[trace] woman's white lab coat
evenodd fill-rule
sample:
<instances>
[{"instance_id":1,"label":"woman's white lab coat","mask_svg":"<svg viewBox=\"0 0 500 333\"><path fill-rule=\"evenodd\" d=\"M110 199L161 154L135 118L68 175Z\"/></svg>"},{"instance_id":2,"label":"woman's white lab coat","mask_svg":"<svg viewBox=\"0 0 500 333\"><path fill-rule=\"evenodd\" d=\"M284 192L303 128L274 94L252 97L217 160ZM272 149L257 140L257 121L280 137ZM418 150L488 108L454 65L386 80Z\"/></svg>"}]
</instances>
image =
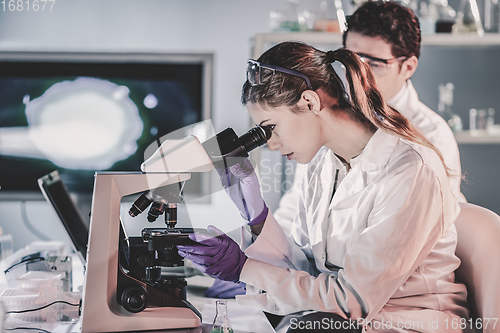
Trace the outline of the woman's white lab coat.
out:
<instances>
[{"instance_id":1,"label":"woman's white lab coat","mask_svg":"<svg viewBox=\"0 0 500 333\"><path fill-rule=\"evenodd\" d=\"M458 146L453 133L447 123L443 118L420 101L417 93L411 81L408 79L402 89L394 96L387 103L403 114L426 138L429 142L439 149L447 166L451 169L453 176L449 178L451 189L459 201L466 202L466 199L461 192L461 166ZM297 209L299 194L301 190L298 185L301 183L304 176L304 172L303 168L299 167L295 170L293 186L283 196L280 201L278 209L274 213L278 222L285 225L290 223L297 213Z\"/></svg>"},{"instance_id":2,"label":"woman's white lab coat","mask_svg":"<svg viewBox=\"0 0 500 333\"><path fill-rule=\"evenodd\" d=\"M421 321L424 327L421 332L446 332L444 325L448 324L451 332L451 322L460 316L467 317L465 286L454 283L454 271L461 263L455 255L456 235L453 223L459 212L459 206L450 189L446 174L439 158L432 150L403 140L378 129L361 154L352 160L350 172L331 151L324 147L306 167L299 203L299 213L288 228L281 228L270 213L261 233L245 251L249 258L242 269L240 280L267 292L262 294L239 296L238 303L257 306L272 313L284 314L308 310L327 311L355 319L365 318L365 322L390 322L394 325L401 321ZM332 199L334 180L338 169L338 186ZM252 238L244 234L243 243L250 244ZM438 321L438 329L433 329L429 322ZM383 331L405 332L405 330L387 330Z\"/></svg>"}]
</instances>

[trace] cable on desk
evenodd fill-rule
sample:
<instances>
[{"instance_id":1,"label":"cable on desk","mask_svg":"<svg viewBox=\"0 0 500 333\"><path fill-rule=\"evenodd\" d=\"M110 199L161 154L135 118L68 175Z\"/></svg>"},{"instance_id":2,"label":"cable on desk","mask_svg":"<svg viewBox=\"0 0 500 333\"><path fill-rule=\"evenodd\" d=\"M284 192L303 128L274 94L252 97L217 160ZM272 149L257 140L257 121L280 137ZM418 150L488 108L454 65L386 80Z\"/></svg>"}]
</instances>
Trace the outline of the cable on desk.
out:
<instances>
[{"instance_id":1,"label":"cable on desk","mask_svg":"<svg viewBox=\"0 0 500 333\"><path fill-rule=\"evenodd\" d=\"M16 327L14 328L4 328L5 331L23 330L35 330L44 333L51 333L50 331L43 329L39 328L27 327Z\"/></svg>"},{"instance_id":2,"label":"cable on desk","mask_svg":"<svg viewBox=\"0 0 500 333\"><path fill-rule=\"evenodd\" d=\"M38 308L28 309L16 311L8 311L4 314L16 314L29 312L41 310L48 307L53 305L57 303L63 303L72 306L79 306L79 304L76 304L65 301L59 300L57 300L45 305Z\"/></svg>"},{"instance_id":3,"label":"cable on desk","mask_svg":"<svg viewBox=\"0 0 500 333\"><path fill-rule=\"evenodd\" d=\"M6 273L7 273L12 269L24 263L31 263L36 262L43 261L46 259L45 258L40 256L40 252L37 252L37 253L27 256L23 257L20 262L18 262L12 265L3 272Z\"/></svg>"},{"instance_id":4,"label":"cable on desk","mask_svg":"<svg viewBox=\"0 0 500 333\"><path fill-rule=\"evenodd\" d=\"M36 236L42 240L46 241L50 241L51 239L47 236L36 229L30 222L27 214L26 205L26 201L21 201L21 212L22 220L28 230L29 230Z\"/></svg>"}]
</instances>

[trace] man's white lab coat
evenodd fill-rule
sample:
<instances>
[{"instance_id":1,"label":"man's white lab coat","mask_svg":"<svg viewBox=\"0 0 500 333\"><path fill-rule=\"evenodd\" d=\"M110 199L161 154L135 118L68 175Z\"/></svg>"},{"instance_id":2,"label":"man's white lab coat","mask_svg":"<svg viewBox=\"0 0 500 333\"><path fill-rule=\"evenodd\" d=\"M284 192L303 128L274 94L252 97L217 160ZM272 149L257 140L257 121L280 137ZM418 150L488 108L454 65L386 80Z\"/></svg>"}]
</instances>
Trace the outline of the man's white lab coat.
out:
<instances>
[{"instance_id":1,"label":"man's white lab coat","mask_svg":"<svg viewBox=\"0 0 500 333\"><path fill-rule=\"evenodd\" d=\"M461 261L454 255L456 244L456 233L453 223L459 212L458 203L451 191L446 174L439 158L432 150L403 140L378 129L361 154L352 160L350 172L331 151L324 146L309 164L300 166L304 168L304 181L299 185L298 214L294 213L293 222L282 228L270 213L261 233L245 251L249 258L242 269L240 280L267 292L261 294L238 296L238 303L257 306L266 311L281 314L310 310L334 312L347 317L380 323L390 321L393 326L402 320L421 321L424 325L423 332L451 332L451 320L459 320L459 316L467 317L465 286L454 283L454 271ZM339 169L337 189L332 199L334 178ZM251 236L244 235L243 246L250 244ZM438 329L433 329L428 321L439 321ZM447 321L449 329L444 329Z\"/></svg>"},{"instance_id":2,"label":"man's white lab coat","mask_svg":"<svg viewBox=\"0 0 500 333\"><path fill-rule=\"evenodd\" d=\"M450 168L455 177L449 178L452 191L459 200L459 201L466 202L465 198L460 190L461 172L461 166L458 146L452 130L444 119L420 101L417 93L410 80L407 80L403 88L392 98L387 103L403 114L426 138L432 144L440 151L448 168Z\"/></svg>"}]
</instances>

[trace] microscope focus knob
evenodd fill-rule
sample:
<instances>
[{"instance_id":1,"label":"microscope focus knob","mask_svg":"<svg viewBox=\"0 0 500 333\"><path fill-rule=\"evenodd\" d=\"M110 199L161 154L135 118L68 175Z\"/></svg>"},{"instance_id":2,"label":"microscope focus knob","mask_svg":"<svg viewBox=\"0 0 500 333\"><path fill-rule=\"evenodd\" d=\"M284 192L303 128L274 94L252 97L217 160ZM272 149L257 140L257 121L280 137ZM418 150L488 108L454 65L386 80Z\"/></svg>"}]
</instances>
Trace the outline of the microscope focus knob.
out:
<instances>
[{"instance_id":1,"label":"microscope focus knob","mask_svg":"<svg viewBox=\"0 0 500 333\"><path fill-rule=\"evenodd\" d=\"M137 286L132 286L127 288L122 292L121 299L121 303L124 308L128 311L133 313L137 313L143 311L147 307L148 303L148 296L146 291L143 287Z\"/></svg>"}]
</instances>

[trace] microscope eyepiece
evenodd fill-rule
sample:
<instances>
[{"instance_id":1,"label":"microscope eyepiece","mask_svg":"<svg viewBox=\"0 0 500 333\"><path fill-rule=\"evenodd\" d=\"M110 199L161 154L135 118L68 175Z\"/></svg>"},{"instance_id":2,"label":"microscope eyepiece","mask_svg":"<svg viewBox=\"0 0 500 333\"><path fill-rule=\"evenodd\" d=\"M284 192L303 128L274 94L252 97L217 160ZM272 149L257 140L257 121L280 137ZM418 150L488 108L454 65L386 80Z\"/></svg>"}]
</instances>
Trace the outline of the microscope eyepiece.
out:
<instances>
[{"instance_id":1,"label":"microscope eyepiece","mask_svg":"<svg viewBox=\"0 0 500 333\"><path fill-rule=\"evenodd\" d=\"M257 126L252 128L246 133L239 137L236 134L232 128L228 128L209 139L202 144L208 155L216 167L221 168L228 167L237 163L243 159L248 157L248 153L254 149L265 144L272 134L272 132L270 128L266 126Z\"/></svg>"},{"instance_id":2,"label":"microscope eyepiece","mask_svg":"<svg viewBox=\"0 0 500 333\"><path fill-rule=\"evenodd\" d=\"M270 138L272 134L271 129L267 126L257 126L252 128L246 133L239 137L240 142L245 148L247 152L249 152L258 147L266 143Z\"/></svg>"}]
</instances>

